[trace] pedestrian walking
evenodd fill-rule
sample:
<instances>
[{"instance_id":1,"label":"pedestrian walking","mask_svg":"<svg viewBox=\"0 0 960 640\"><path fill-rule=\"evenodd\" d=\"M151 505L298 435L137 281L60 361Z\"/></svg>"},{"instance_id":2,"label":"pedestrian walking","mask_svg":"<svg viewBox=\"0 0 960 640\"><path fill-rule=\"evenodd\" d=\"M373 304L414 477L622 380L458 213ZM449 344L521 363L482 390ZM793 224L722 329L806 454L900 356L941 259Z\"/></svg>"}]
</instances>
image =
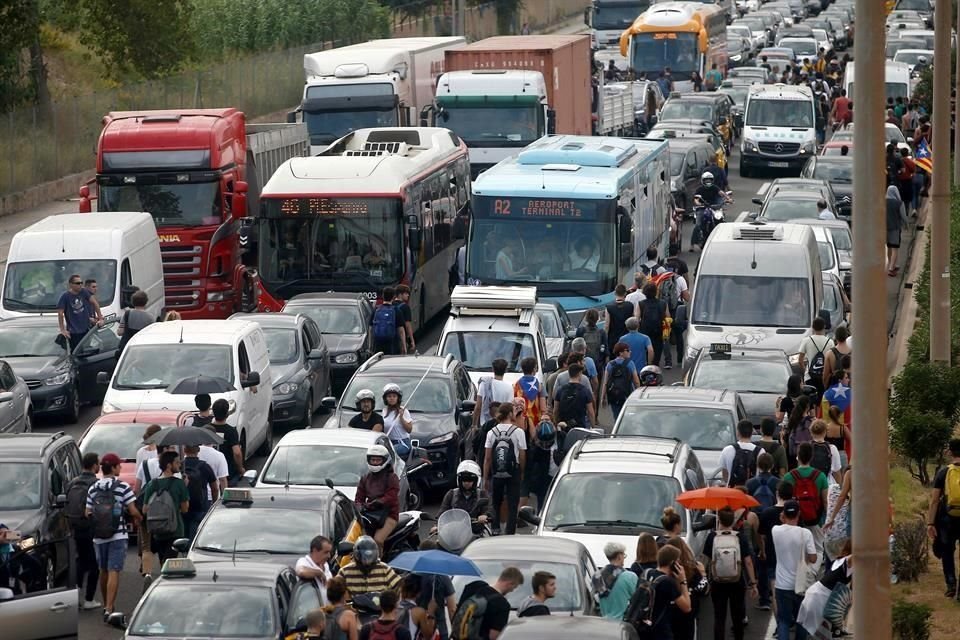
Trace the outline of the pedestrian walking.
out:
<instances>
[{"instance_id":1,"label":"pedestrian walking","mask_svg":"<svg viewBox=\"0 0 960 640\"><path fill-rule=\"evenodd\" d=\"M826 422L820 418L811 423L810 432L812 437L811 444L813 451L812 466L828 476L828 479L839 485L842 479L841 473L842 461L838 448L834 445L826 441L828 427Z\"/></svg>"},{"instance_id":2,"label":"pedestrian walking","mask_svg":"<svg viewBox=\"0 0 960 640\"><path fill-rule=\"evenodd\" d=\"M571 353L579 355L583 366L583 375L588 379L592 394L597 395L599 384L597 362L587 352L587 344L585 339L581 337L575 337L571 343Z\"/></svg>"},{"instance_id":3,"label":"pedestrian walking","mask_svg":"<svg viewBox=\"0 0 960 640\"><path fill-rule=\"evenodd\" d=\"M666 301L658 299L658 289L655 283L647 283L643 288L644 299L637 307L637 318L640 322L639 331L650 339L653 349L653 359L647 363L660 366L660 360L663 352L664 342L663 337L664 327L673 321Z\"/></svg>"},{"instance_id":4,"label":"pedestrian walking","mask_svg":"<svg viewBox=\"0 0 960 640\"><path fill-rule=\"evenodd\" d=\"M547 604L548 599L555 597L557 588L555 575L546 571L536 571L532 579L532 594L523 600L518 607L518 617L528 617L546 615L550 615L551 613Z\"/></svg>"},{"instance_id":5,"label":"pedestrian walking","mask_svg":"<svg viewBox=\"0 0 960 640\"><path fill-rule=\"evenodd\" d=\"M843 325L834 329L834 345L830 350L825 353L823 376L823 384L825 389L829 384L830 378L837 369L841 368L841 364L843 356L848 356L852 353L852 349L848 342L850 336L850 332L847 326Z\"/></svg>"},{"instance_id":6,"label":"pedestrian walking","mask_svg":"<svg viewBox=\"0 0 960 640\"><path fill-rule=\"evenodd\" d=\"M400 591L401 599L398 605L397 621L408 630L413 640L438 640L436 616L420 605L418 601L421 595L421 587L422 583L421 576L416 574L407 574L403 580Z\"/></svg>"},{"instance_id":7,"label":"pedestrian walking","mask_svg":"<svg viewBox=\"0 0 960 640\"><path fill-rule=\"evenodd\" d=\"M757 456L760 451L757 445L752 442L753 430L752 421L744 419L739 421L736 428L737 432L737 442L727 446L721 451L720 462L722 477L728 487L737 487L746 485L749 479L755 476L757 472Z\"/></svg>"},{"instance_id":8,"label":"pedestrian walking","mask_svg":"<svg viewBox=\"0 0 960 640\"><path fill-rule=\"evenodd\" d=\"M886 242L887 252L886 265L888 276L893 277L899 273L898 256L901 243L902 232L909 224L898 188L891 184L887 189L886 196Z\"/></svg>"},{"instance_id":9,"label":"pedestrian walking","mask_svg":"<svg viewBox=\"0 0 960 640\"><path fill-rule=\"evenodd\" d=\"M627 329L626 323L627 319L635 316L635 309L633 304L626 300L627 292L626 286L621 283L617 285L614 292L615 298L614 302L606 306L605 311L605 328L608 339L608 353L612 353L614 344L618 341L618 337L626 333Z\"/></svg>"},{"instance_id":10,"label":"pedestrian walking","mask_svg":"<svg viewBox=\"0 0 960 640\"><path fill-rule=\"evenodd\" d=\"M639 331L640 325L640 320L634 317L626 320L625 325L626 333L620 336L618 342L626 344L630 349L630 358L634 365L634 368L639 372L649 364L653 364L653 360L655 354L652 339Z\"/></svg>"},{"instance_id":11,"label":"pedestrian walking","mask_svg":"<svg viewBox=\"0 0 960 640\"><path fill-rule=\"evenodd\" d=\"M569 380L567 384L562 385L558 384L553 404L554 408L553 419L555 423L565 422L572 428L576 426L590 428L597 424L596 410L590 386L583 385L584 377L584 367L577 362L568 367Z\"/></svg>"},{"instance_id":12,"label":"pedestrian walking","mask_svg":"<svg viewBox=\"0 0 960 640\"><path fill-rule=\"evenodd\" d=\"M824 536L824 546L826 557L832 559L842 558L841 550L851 541L852 531L852 520L849 505L852 487L852 474L849 465L844 473L841 485L831 483L828 492L827 518L823 526Z\"/></svg>"},{"instance_id":13,"label":"pedestrian walking","mask_svg":"<svg viewBox=\"0 0 960 640\"><path fill-rule=\"evenodd\" d=\"M209 394L204 393L195 395L194 401L197 411L192 414L190 418L191 420L190 425L196 427L203 427L213 422L212 400Z\"/></svg>"},{"instance_id":14,"label":"pedestrian walking","mask_svg":"<svg viewBox=\"0 0 960 640\"><path fill-rule=\"evenodd\" d=\"M82 457L82 473L69 483L65 491L66 497L65 513L71 528L76 547L77 560L76 564L78 589L84 588L81 609L92 610L102 607L102 603L95 598L99 580L99 569L93 539L93 530L92 523L86 514L86 502L90 487L97 481L97 475L100 471L99 458L98 453L88 452Z\"/></svg>"},{"instance_id":15,"label":"pedestrian walking","mask_svg":"<svg viewBox=\"0 0 960 640\"><path fill-rule=\"evenodd\" d=\"M456 591L449 576L441 575L431 575L427 574L421 576L422 582L418 603L436 618L439 640L449 640L450 632L448 628L447 619L453 620L457 610ZM439 548L435 540L427 538L421 541L419 551L431 550Z\"/></svg>"},{"instance_id":16,"label":"pedestrian walking","mask_svg":"<svg viewBox=\"0 0 960 640\"><path fill-rule=\"evenodd\" d=\"M690 548L682 537L676 536L669 539L663 548L676 548L681 554L678 563L682 567L686 585L689 594L690 606L689 610L684 610L682 603L677 604L677 599L673 600L671 609L672 619L672 632L674 640L695 640L697 636L697 622L702 598L709 594L709 581L704 565L696 560ZM662 560L657 559L659 565L665 560L669 560L669 555ZM658 571L663 572L663 569L658 567ZM657 595L658 599L661 595L658 591Z\"/></svg>"},{"instance_id":17,"label":"pedestrian walking","mask_svg":"<svg viewBox=\"0 0 960 640\"><path fill-rule=\"evenodd\" d=\"M523 574L516 567L506 567L500 574L493 586L481 579L475 580L465 586L452 621L451 638L455 640L471 640L475 638L494 639L501 635L509 620L511 605L505 597L524 584Z\"/></svg>"},{"instance_id":18,"label":"pedestrian walking","mask_svg":"<svg viewBox=\"0 0 960 640\"><path fill-rule=\"evenodd\" d=\"M339 576L335 576L326 581L327 613L323 640L358 640L361 625L357 614L348 601L349 594L345 579Z\"/></svg>"},{"instance_id":19,"label":"pedestrian walking","mask_svg":"<svg viewBox=\"0 0 960 640\"><path fill-rule=\"evenodd\" d=\"M403 315L394 304L395 292L394 287L385 287L381 293L382 303L377 305L371 317L371 351L375 353L381 352L387 355L395 355L406 354L407 340Z\"/></svg>"},{"instance_id":20,"label":"pedestrian walking","mask_svg":"<svg viewBox=\"0 0 960 640\"><path fill-rule=\"evenodd\" d=\"M636 552L636 559L629 568L639 579L643 578L647 571L657 568L657 557L659 549L662 545L658 544L658 539L651 534L644 532L638 536Z\"/></svg>"},{"instance_id":21,"label":"pedestrian walking","mask_svg":"<svg viewBox=\"0 0 960 640\"><path fill-rule=\"evenodd\" d=\"M227 422L230 412L228 400L221 398L212 403L213 420L208 427L222 438L223 442L219 446L219 450L227 459L229 484L233 486L238 482L245 472L245 463L238 433L237 428Z\"/></svg>"},{"instance_id":22,"label":"pedestrian walking","mask_svg":"<svg viewBox=\"0 0 960 640\"><path fill-rule=\"evenodd\" d=\"M762 449L773 458L773 465L771 469L771 473L778 478L782 478L788 471L788 462L786 449L779 441L777 430L778 426L776 421L771 417L762 418L760 427L761 437L755 444Z\"/></svg>"},{"instance_id":23,"label":"pedestrian walking","mask_svg":"<svg viewBox=\"0 0 960 640\"><path fill-rule=\"evenodd\" d=\"M507 514L505 534L511 535L516 532L517 519L523 470L526 465L526 453L527 445L524 430L516 425L521 416L512 403L500 404L497 413L498 424L489 431L486 438L484 461L484 485L492 487L494 516L493 529L496 533L501 526L501 504L506 501Z\"/></svg>"},{"instance_id":24,"label":"pedestrian walking","mask_svg":"<svg viewBox=\"0 0 960 640\"><path fill-rule=\"evenodd\" d=\"M366 623L361 629L359 635L360 640L413 640L410 630L398 622L398 610L399 596L396 590L389 589L380 593L379 601L380 607L380 615L376 620Z\"/></svg>"},{"instance_id":25,"label":"pedestrian walking","mask_svg":"<svg viewBox=\"0 0 960 640\"><path fill-rule=\"evenodd\" d=\"M182 466L184 479L186 480L189 497L189 507L187 512L183 514L185 536L192 541L195 537L200 524L211 506L220 497L220 490L219 479L210 465L200 458L201 446L191 446L187 445L183 447L184 455Z\"/></svg>"},{"instance_id":26,"label":"pedestrian walking","mask_svg":"<svg viewBox=\"0 0 960 640\"><path fill-rule=\"evenodd\" d=\"M817 388L818 394L822 395L824 390L823 374L827 352L835 346L833 341L826 333L826 321L818 315L812 322L812 334L807 336L801 341L799 350L800 356L800 365L806 373L807 378L806 383Z\"/></svg>"},{"instance_id":27,"label":"pedestrian walking","mask_svg":"<svg viewBox=\"0 0 960 640\"><path fill-rule=\"evenodd\" d=\"M152 479L145 488L143 498L146 525L151 537L151 551L157 555L161 569L166 560L178 556L172 546L174 541L185 536L183 514L188 512L190 505L190 495L185 483L179 476L181 469L179 454L175 451L164 451L159 458L161 475Z\"/></svg>"},{"instance_id":28,"label":"pedestrian walking","mask_svg":"<svg viewBox=\"0 0 960 640\"><path fill-rule=\"evenodd\" d=\"M638 582L636 574L625 569L626 548L618 542L607 542L604 547L604 554L609 562L598 573L594 581L600 601L600 611L602 617L614 620L623 620L632 595L636 589Z\"/></svg>"},{"instance_id":29,"label":"pedestrian walking","mask_svg":"<svg viewBox=\"0 0 960 640\"><path fill-rule=\"evenodd\" d=\"M899 150L903 167L897 177L897 184L902 202L909 207L913 200L913 178L917 170L915 162L911 155L910 149L903 148Z\"/></svg>"},{"instance_id":30,"label":"pedestrian walking","mask_svg":"<svg viewBox=\"0 0 960 640\"><path fill-rule=\"evenodd\" d=\"M797 593L798 571L805 570L805 566L815 564L819 558L811 532L797 524L801 515L801 506L796 500L790 500L784 503L781 519L781 524L773 527L771 534L777 558L775 587L776 609L776 628L777 640L790 640L790 628L795 627L795 640L806 640L807 631L800 625L796 624L803 596Z\"/></svg>"},{"instance_id":31,"label":"pedestrian walking","mask_svg":"<svg viewBox=\"0 0 960 640\"><path fill-rule=\"evenodd\" d=\"M957 597L956 549L960 538L960 438L954 438L949 443L949 449L952 460L949 465L939 470L934 479L931 499L926 518L928 535L933 542L933 553L941 559L946 586L945 596L949 598Z\"/></svg>"},{"instance_id":32,"label":"pedestrian walking","mask_svg":"<svg viewBox=\"0 0 960 640\"><path fill-rule=\"evenodd\" d=\"M772 538L772 529L781 523L781 515L786 502L793 499L793 485L781 481L777 488L777 501L775 505L762 509L758 515L760 543L759 560L764 566L764 571L758 576L766 579L766 586L762 588L758 587L759 597L757 608L761 610L770 610L771 606L775 604L775 586L777 562L776 550Z\"/></svg>"},{"instance_id":33,"label":"pedestrian walking","mask_svg":"<svg viewBox=\"0 0 960 640\"><path fill-rule=\"evenodd\" d=\"M817 553L821 554L823 550L823 536L821 525L825 521L829 483L828 476L812 466L814 451L812 442L805 442L799 445L797 456L798 466L790 472L783 478L783 482L794 485L794 499L800 506L799 525L810 530L816 544Z\"/></svg>"},{"instance_id":34,"label":"pedestrian walking","mask_svg":"<svg viewBox=\"0 0 960 640\"><path fill-rule=\"evenodd\" d=\"M603 382L601 386L599 406L604 406L606 402L610 405L613 421L616 422L624 404L632 391L640 386L638 370L632 358L632 350L626 342L617 342L612 349L614 358L606 365ZM636 336L644 337L635 331L630 332ZM636 325L636 319L631 318L630 322ZM645 340L644 344L650 342Z\"/></svg>"},{"instance_id":35,"label":"pedestrian walking","mask_svg":"<svg viewBox=\"0 0 960 640\"><path fill-rule=\"evenodd\" d=\"M416 344L412 324L412 310L409 303L411 294L411 290L409 285L401 284L396 287L395 292L394 304L398 313L403 321L406 353L416 353Z\"/></svg>"},{"instance_id":36,"label":"pedestrian walking","mask_svg":"<svg viewBox=\"0 0 960 640\"><path fill-rule=\"evenodd\" d=\"M592 308L587 310L584 316L584 324L577 328L576 337L584 339L586 348L585 354L594 360L596 368L601 368L605 365L608 353L608 339L606 331L598 327L599 317L599 312Z\"/></svg>"},{"instance_id":37,"label":"pedestrian walking","mask_svg":"<svg viewBox=\"0 0 960 640\"><path fill-rule=\"evenodd\" d=\"M528 430L531 425L539 424L541 418L546 412L546 393L540 380L537 376L538 368L538 363L535 357L525 357L520 361L521 370L523 375L514 383L513 388L514 401L522 402L522 414L516 423Z\"/></svg>"},{"instance_id":38,"label":"pedestrian walking","mask_svg":"<svg viewBox=\"0 0 960 640\"><path fill-rule=\"evenodd\" d=\"M710 591L714 609L714 640L723 640L726 636L726 626L728 609L732 619L734 640L744 640L744 622L746 617L745 598L748 592L753 598L758 594L757 582L751 555L750 543L744 532L733 530L736 519L734 511L728 507L718 511L718 529L709 534L704 544L703 553L709 562L710 584Z\"/></svg>"},{"instance_id":39,"label":"pedestrian walking","mask_svg":"<svg viewBox=\"0 0 960 640\"><path fill-rule=\"evenodd\" d=\"M145 310L149 300L148 295L145 291L139 289L131 295L132 308L125 311L121 318L118 330L120 336L120 340L117 351L121 355L130 339L140 331L154 322L155 318Z\"/></svg>"},{"instance_id":40,"label":"pedestrian walking","mask_svg":"<svg viewBox=\"0 0 960 640\"><path fill-rule=\"evenodd\" d=\"M513 396L513 390L512 385L504 380L508 364L504 358L496 358L491 365L493 373L493 377L484 377L480 379L475 400L475 406L473 414L473 426L479 426L493 418L491 404L498 404L510 401Z\"/></svg>"},{"instance_id":41,"label":"pedestrian walking","mask_svg":"<svg viewBox=\"0 0 960 640\"><path fill-rule=\"evenodd\" d=\"M810 636L818 638L832 638L851 635L845 628L846 619L852 606L852 592L850 588L853 571L853 557L848 543L842 552L842 556L829 565L821 578L807 589L797 615L797 625L804 628Z\"/></svg>"}]
</instances>

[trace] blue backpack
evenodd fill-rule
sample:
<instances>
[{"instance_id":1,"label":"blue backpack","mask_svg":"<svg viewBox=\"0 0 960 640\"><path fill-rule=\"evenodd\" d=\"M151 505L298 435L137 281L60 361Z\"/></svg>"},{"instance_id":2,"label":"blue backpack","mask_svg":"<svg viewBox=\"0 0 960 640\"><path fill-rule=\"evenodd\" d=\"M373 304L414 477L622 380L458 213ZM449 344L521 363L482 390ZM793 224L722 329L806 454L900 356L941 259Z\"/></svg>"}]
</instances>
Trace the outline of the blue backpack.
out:
<instances>
[{"instance_id":1,"label":"blue backpack","mask_svg":"<svg viewBox=\"0 0 960 640\"><path fill-rule=\"evenodd\" d=\"M773 506L777 503L776 488L779 481L776 477L769 473L760 473L752 479L757 481L757 486L752 488L751 496L757 500L760 506L756 510L758 511Z\"/></svg>"},{"instance_id":2,"label":"blue backpack","mask_svg":"<svg viewBox=\"0 0 960 640\"><path fill-rule=\"evenodd\" d=\"M374 339L383 341L392 340L396 337L396 307L391 304L380 304L375 311L373 321L373 335Z\"/></svg>"}]
</instances>

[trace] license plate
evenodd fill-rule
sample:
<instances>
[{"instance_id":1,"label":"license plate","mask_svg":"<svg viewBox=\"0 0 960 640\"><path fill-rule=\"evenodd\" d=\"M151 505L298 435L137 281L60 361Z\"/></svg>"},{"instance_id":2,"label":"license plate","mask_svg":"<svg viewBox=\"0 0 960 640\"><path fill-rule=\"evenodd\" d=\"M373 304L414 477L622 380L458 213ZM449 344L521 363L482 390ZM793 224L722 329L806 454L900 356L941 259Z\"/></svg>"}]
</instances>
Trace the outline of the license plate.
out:
<instances>
[{"instance_id":1,"label":"license plate","mask_svg":"<svg viewBox=\"0 0 960 640\"><path fill-rule=\"evenodd\" d=\"M710 352L715 353L731 353L731 345L728 343L711 343L710 348Z\"/></svg>"},{"instance_id":2,"label":"license plate","mask_svg":"<svg viewBox=\"0 0 960 640\"><path fill-rule=\"evenodd\" d=\"M768 163L770 167L775 168L785 168L789 167L789 163L787 162L777 162L773 161Z\"/></svg>"}]
</instances>

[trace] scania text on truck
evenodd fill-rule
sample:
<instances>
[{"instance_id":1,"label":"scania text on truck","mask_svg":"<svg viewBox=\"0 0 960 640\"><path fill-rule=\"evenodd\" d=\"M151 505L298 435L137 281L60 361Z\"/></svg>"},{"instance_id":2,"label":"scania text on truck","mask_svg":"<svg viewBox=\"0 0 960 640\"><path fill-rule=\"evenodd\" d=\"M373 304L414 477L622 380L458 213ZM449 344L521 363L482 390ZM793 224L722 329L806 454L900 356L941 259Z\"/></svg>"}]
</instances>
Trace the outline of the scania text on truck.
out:
<instances>
[{"instance_id":1,"label":"scania text on truck","mask_svg":"<svg viewBox=\"0 0 960 640\"><path fill-rule=\"evenodd\" d=\"M243 113L233 108L214 109L156 110L107 113L98 142L96 176L90 183L81 187L79 211L85 213L92 211L94 199L98 211L144 211L152 214L160 241L167 309L178 311L184 319L220 319L255 305L255 275L244 263L240 243L241 224L258 209L259 188L284 160L308 153L307 129L301 124L247 124ZM97 188L97 198L91 192L91 183Z\"/></svg>"},{"instance_id":2,"label":"scania text on truck","mask_svg":"<svg viewBox=\"0 0 960 640\"><path fill-rule=\"evenodd\" d=\"M585 24L591 28L591 34L593 45L596 49L618 48L621 34L652 4L652 0L593 0L591 6L584 10Z\"/></svg>"},{"instance_id":3,"label":"scania text on truck","mask_svg":"<svg viewBox=\"0 0 960 640\"><path fill-rule=\"evenodd\" d=\"M373 127L417 126L421 109L432 103L437 78L444 72L444 51L467 42L464 37L419 37L371 40L367 42L304 55L305 86L300 107L288 115L288 121L295 121L298 116L306 123L310 134L311 152L314 156L332 142L358 129Z\"/></svg>"}]
</instances>

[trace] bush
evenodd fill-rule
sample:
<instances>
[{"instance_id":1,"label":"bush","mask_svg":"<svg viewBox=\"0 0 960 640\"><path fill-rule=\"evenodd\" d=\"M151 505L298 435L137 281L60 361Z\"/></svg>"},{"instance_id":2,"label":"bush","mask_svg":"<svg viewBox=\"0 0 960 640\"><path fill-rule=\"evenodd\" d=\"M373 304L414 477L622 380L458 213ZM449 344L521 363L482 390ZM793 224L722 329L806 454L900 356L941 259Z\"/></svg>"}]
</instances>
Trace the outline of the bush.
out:
<instances>
[{"instance_id":1,"label":"bush","mask_svg":"<svg viewBox=\"0 0 960 640\"><path fill-rule=\"evenodd\" d=\"M928 640L930 635L932 610L930 606L923 604L913 603L901 600L895 603L892 610L892 629L894 638L901 640Z\"/></svg>"},{"instance_id":2,"label":"bush","mask_svg":"<svg viewBox=\"0 0 960 640\"><path fill-rule=\"evenodd\" d=\"M915 518L895 525L893 530L894 540L891 556L892 571L901 582L913 582L918 580L921 573L926 573L929 558L927 530L924 520Z\"/></svg>"}]
</instances>

